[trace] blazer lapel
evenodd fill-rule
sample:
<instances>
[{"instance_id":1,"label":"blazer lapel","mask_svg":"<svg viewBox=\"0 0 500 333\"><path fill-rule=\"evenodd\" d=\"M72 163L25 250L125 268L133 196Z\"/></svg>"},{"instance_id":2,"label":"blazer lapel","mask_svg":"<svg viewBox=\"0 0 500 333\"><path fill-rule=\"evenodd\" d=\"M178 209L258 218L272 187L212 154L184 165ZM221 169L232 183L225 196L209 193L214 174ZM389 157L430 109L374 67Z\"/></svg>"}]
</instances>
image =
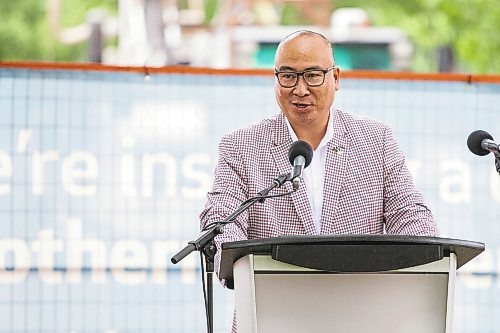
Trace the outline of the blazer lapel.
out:
<instances>
[{"instance_id":1,"label":"blazer lapel","mask_svg":"<svg viewBox=\"0 0 500 333\"><path fill-rule=\"evenodd\" d=\"M343 119L339 116L339 112L334 111L334 131L332 140L328 143L328 147L326 159L325 180L323 194L322 218L321 229L321 234L329 234L334 233L335 217L337 209L340 192L345 180L347 172L347 165L350 141L347 135L347 131L344 124Z\"/></svg>"},{"instance_id":2,"label":"blazer lapel","mask_svg":"<svg viewBox=\"0 0 500 333\"><path fill-rule=\"evenodd\" d=\"M292 141L283 115L281 112L276 119L275 140L274 145L271 150L271 153L274 159L277 168L280 175L291 171L291 167L288 156L288 151ZM303 225L306 234L316 234L316 230L314 224L312 216L312 212L307 193L307 189L305 185L301 185L297 191L291 194L291 196L295 210L299 218ZM290 182L283 185L288 192L292 191L292 186Z\"/></svg>"}]
</instances>

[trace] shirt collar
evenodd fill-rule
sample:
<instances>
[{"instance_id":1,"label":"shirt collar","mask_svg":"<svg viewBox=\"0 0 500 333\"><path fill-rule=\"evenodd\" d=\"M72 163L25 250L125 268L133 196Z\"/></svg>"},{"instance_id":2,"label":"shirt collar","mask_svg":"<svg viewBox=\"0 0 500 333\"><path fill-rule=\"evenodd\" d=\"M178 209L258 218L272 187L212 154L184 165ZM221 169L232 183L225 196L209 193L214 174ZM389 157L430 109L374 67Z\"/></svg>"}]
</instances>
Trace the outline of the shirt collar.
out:
<instances>
[{"instance_id":1,"label":"shirt collar","mask_svg":"<svg viewBox=\"0 0 500 333\"><path fill-rule=\"evenodd\" d=\"M333 113L331 109L330 111L329 118L327 126L327 130L325 134L317 148L318 149L319 149L326 145L333 137ZM285 115L285 121L291 137L293 142L298 141L298 138L287 118Z\"/></svg>"}]
</instances>

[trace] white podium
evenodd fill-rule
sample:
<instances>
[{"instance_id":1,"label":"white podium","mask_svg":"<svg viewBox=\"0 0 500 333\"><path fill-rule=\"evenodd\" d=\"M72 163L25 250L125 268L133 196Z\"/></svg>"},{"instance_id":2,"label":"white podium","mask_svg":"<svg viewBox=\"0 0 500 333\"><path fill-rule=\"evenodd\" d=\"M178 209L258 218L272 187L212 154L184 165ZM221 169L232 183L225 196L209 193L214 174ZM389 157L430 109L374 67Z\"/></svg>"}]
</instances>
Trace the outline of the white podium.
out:
<instances>
[{"instance_id":1,"label":"white podium","mask_svg":"<svg viewBox=\"0 0 500 333\"><path fill-rule=\"evenodd\" d=\"M451 333L456 269L484 251L484 244L460 240L427 237L380 235L358 236L292 236L227 243L223 245L221 268L221 275L235 291L237 328L239 333L296 332L330 332L367 333L371 332L398 333Z\"/></svg>"}]
</instances>

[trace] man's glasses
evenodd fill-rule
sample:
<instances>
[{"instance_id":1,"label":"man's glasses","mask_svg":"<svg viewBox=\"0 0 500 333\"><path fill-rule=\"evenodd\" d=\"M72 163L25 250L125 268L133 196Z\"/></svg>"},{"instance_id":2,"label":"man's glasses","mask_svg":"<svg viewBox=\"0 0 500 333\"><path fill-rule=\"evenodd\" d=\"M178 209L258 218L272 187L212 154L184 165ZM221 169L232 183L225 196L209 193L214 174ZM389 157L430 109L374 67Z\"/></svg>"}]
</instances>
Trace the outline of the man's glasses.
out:
<instances>
[{"instance_id":1,"label":"man's glasses","mask_svg":"<svg viewBox=\"0 0 500 333\"><path fill-rule=\"evenodd\" d=\"M323 84L325 79L325 75L331 70L335 68L335 66L332 66L326 69L315 69L307 70L299 72L293 71L279 71L275 70L275 75L277 78L280 85L285 88L289 88L297 86L299 76L303 76L304 80L309 86L314 87L319 86Z\"/></svg>"}]
</instances>

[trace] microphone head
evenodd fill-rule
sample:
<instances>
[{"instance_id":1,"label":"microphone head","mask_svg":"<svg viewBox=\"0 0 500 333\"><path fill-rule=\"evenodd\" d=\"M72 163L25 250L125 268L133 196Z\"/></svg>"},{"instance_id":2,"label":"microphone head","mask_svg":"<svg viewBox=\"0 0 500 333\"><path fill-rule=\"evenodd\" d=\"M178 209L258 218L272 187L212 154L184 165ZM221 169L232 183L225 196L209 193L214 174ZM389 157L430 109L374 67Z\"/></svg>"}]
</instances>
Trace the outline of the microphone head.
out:
<instances>
[{"instance_id":1,"label":"microphone head","mask_svg":"<svg viewBox=\"0 0 500 333\"><path fill-rule=\"evenodd\" d=\"M302 155L305 159L305 164L304 168L308 166L311 162L313 157L313 150L310 144L305 141L301 140L300 140L293 142L289 150L289 160L292 165L294 164L294 161L296 157Z\"/></svg>"},{"instance_id":2,"label":"microphone head","mask_svg":"<svg viewBox=\"0 0 500 333\"><path fill-rule=\"evenodd\" d=\"M493 138L488 132L481 130L476 130L470 134L467 140L467 145L470 151L475 154L481 156L482 156L486 155L490 153L490 151L482 148L481 144L484 139L488 139L493 140Z\"/></svg>"}]
</instances>

